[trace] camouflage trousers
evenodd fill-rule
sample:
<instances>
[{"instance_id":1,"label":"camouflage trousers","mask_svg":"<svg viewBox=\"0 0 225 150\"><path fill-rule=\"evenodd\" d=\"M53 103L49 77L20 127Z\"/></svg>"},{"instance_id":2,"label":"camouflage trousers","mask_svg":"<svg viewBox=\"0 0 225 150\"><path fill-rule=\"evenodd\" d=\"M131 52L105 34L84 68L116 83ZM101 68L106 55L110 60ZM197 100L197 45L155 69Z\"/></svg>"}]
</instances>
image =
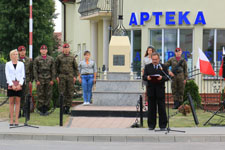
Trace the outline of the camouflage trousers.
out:
<instances>
[{"instance_id":1,"label":"camouflage trousers","mask_svg":"<svg viewBox=\"0 0 225 150\"><path fill-rule=\"evenodd\" d=\"M183 74L179 74L177 75L173 78L171 87L172 89L172 93L174 101L184 102L183 101L184 90L185 86L183 80L184 82L184 78Z\"/></svg>"},{"instance_id":2,"label":"camouflage trousers","mask_svg":"<svg viewBox=\"0 0 225 150\"><path fill-rule=\"evenodd\" d=\"M52 97L52 85L50 85L50 81L52 80L49 79L40 79L42 80L38 80L40 81L40 85L38 86L37 87L38 104L37 108L41 108L43 106L47 106L45 107L50 108L50 104Z\"/></svg>"},{"instance_id":3,"label":"camouflage trousers","mask_svg":"<svg viewBox=\"0 0 225 150\"><path fill-rule=\"evenodd\" d=\"M25 81L25 82L22 87L22 94L20 102L20 108L23 109L25 104L27 94L29 93L29 81Z\"/></svg>"},{"instance_id":4,"label":"camouflage trousers","mask_svg":"<svg viewBox=\"0 0 225 150\"><path fill-rule=\"evenodd\" d=\"M64 98L63 105L64 106L72 107L71 106L73 97L75 88L74 87L73 77L65 76L59 76L59 83L58 88L60 95L62 92L63 96L63 100Z\"/></svg>"}]
</instances>

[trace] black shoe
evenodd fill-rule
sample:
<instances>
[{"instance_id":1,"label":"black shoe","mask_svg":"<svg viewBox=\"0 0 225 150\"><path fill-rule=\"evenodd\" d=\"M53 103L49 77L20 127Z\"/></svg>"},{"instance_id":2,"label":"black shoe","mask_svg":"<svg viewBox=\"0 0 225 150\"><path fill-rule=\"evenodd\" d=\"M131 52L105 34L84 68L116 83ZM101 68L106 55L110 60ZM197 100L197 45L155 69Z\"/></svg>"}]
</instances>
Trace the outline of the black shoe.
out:
<instances>
[{"instance_id":1,"label":"black shoe","mask_svg":"<svg viewBox=\"0 0 225 150\"><path fill-rule=\"evenodd\" d=\"M69 114L70 114L70 107L68 106L66 106L66 113Z\"/></svg>"},{"instance_id":2,"label":"black shoe","mask_svg":"<svg viewBox=\"0 0 225 150\"><path fill-rule=\"evenodd\" d=\"M156 128L150 127L149 126L149 130L154 130Z\"/></svg>"},{"instance_id":3,"label":"black shoe","mask_svg":"<svg viewBox=\"0 0 225 150\"><path fill-rule=\"evenodd\" d=\"M160 131L166 131L166 128L160 128Z\"/></svg>"},{"instance_id":4,"label":"black shoe","mask_svg":"<svg viewBox=\"0 0 225 150\"><path fill-rule=\"evenodd\" d=\"M63 109L63 114L66 114L67 112L66 106L64 106Z\"/></svg>"},{"instance_id":5,"label":"black shoe","mask_svg":"<svg viewBox=\"0 0 225 150\"><path fill-rule=\"evenodd\" d=\"M174 105L173 109L178 109L179 105L179 102L178 101L174 101Z\"/></svg>"},{"instance_id":6,"label":"black shoe","mask_svg":"<svg viewBox=\"0 0 225 150\"><path fill-rule=\"evenodd\" d=\"M9 124L10 128L11 127L15 124Z\"/></svg>"}]
</instances>

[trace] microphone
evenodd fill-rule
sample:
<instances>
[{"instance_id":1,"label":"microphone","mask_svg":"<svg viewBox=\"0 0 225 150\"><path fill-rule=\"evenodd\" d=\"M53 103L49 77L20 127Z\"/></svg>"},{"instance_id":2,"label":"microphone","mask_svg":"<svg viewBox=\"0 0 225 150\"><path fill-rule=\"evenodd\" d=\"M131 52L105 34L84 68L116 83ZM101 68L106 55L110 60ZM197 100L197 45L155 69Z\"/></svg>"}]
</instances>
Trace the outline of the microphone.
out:
<instances>
[{"instance_id":1,"label":"microphone","mask_svg":"<svg viewBox=\"0 0 225 150\"><path fill-rule=\"evenodd\" d=\"M172 81L172 80L168 74L164 72L163 68L161 64L158 64L159 68L167 78L171 81Z\"/></svg>"},{"instance_id":2,"label":"microphone","mask_svg":"<svg viewBox=\"0 0 225 150\"><path fill-rule=\"evenodd\" d=\"M163 69L161 65L162 64L158 64L159 69L163 71Z\"/></svg>"}]
</instances>

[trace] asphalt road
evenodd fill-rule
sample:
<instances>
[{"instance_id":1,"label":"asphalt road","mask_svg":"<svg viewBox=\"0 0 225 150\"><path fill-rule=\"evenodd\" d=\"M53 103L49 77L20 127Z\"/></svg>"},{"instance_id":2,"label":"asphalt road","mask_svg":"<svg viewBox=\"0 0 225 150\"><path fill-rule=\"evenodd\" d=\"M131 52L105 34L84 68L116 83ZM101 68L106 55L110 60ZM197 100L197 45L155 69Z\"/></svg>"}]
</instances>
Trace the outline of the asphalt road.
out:
<instances>
[{"instance_id":1,"label":"asphalt road","mask_svg":"<svg viewBox=\"0 0 225 150\"><path fill-rule=\"evenodd\" d=\"M83 142L85 143L77 142L67 142L59 141L61 142L55 141L28 141L24 140L18 141L13 140L11 141L5 140L1 140L0 143L0 150L63 150L72 150L76 149L83 150L138 150L142 149L155 150L164 150L166 149L171 150L169 149L176 150L214 150L224 150L225 148L225 143L222 142L218 143L192 143L194 142L188 143L137 143L91 143Z\"/></svg>"}]
</instances>

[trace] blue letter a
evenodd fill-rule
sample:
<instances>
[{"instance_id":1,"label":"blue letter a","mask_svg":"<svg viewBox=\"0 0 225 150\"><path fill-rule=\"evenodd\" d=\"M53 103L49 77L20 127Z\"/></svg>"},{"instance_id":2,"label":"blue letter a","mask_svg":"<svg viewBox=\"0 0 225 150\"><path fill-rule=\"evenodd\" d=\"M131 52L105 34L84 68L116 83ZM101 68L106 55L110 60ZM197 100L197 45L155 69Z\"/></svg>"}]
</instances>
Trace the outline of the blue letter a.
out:
<instances>
[{"instance_id":1,"label":"blue letter a","mask_svg":"<svg viewBox=\"0 0 225 150\"><path fill-rule=\"evenodd\" d=\"M133 12L132 12L129 25L131 26L132 25L138 25L136 17L136 14Z\"/></svg>"}]
</instances>

